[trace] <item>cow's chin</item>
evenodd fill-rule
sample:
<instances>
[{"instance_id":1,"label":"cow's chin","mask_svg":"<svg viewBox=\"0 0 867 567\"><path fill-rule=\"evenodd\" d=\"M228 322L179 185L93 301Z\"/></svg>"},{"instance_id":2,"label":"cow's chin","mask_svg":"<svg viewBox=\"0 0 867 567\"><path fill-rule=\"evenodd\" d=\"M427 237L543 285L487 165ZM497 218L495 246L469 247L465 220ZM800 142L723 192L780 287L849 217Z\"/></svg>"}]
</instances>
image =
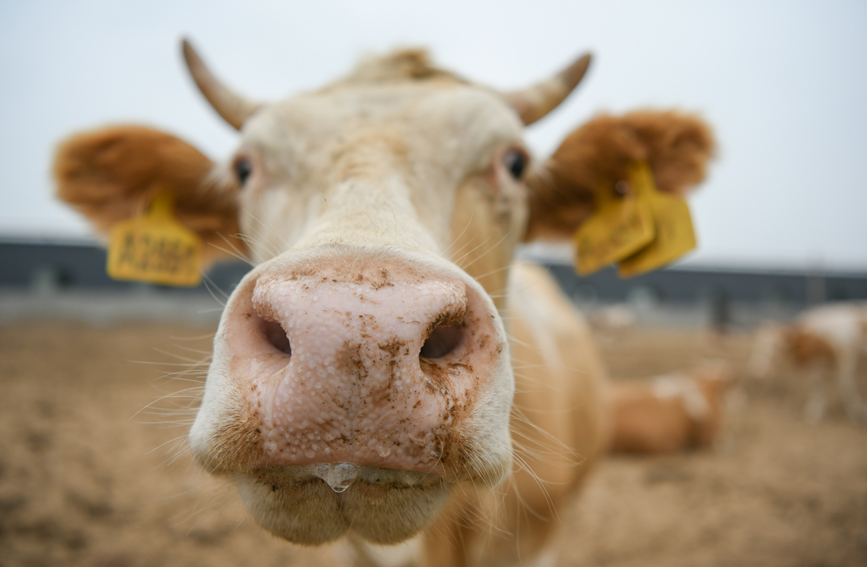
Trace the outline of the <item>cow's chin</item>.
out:
<instances>
[{"instance_id":1,"label":"cow's chin","mask_svg":"<svg viewBox=\"0 0 867 567\"><path fill-rule=\"evenodd\" d=\"M245 505L258 524L275 535L297 544L306 545L319 545L335 540L350 530L369 542L379 544L395 544L411 538L431 522L447 502L453 485L445 482L439 475L401 471L371 467L358 467L357 475L347 487L338 485L334 489L316 473L314 466L272 466L259 468L252 472L236 474L236 482Z\"/></svg>"}]
</instances>

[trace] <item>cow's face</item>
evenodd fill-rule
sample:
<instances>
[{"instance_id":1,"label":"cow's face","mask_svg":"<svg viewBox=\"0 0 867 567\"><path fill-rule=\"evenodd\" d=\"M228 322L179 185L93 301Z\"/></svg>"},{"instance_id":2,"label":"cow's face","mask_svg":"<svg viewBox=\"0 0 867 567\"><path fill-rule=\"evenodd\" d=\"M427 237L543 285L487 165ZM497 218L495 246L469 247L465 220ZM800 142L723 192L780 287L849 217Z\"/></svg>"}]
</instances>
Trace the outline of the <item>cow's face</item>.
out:
<instances>
[{"instance_id":1,"label":"cow's face","mask_svg":"<svg viewBox=\"0 0 867 567\"><path fill-rule=\"evenodd\" d=\"M300 96L262 109L247 120L242 131L242 143L229 167L243 181L240 193L242 231L248 236L252 256L258 265L288 251L314 250L338 245L397 248L433 259L459 257L461 234L453 234L456 211L485 205L484 217L475 221L495 240L487 248L504 248L508 257L521 235L525 219L525 191L521 183L528 157L522 143L522 123L502 98L471 86L453 82L444 84L350 85L315 94Z\"/></svg>"},{"instance_id":2,"label":"cow's face","mask_svg":"<svg viewBox=\"0 0 867 567\"><path fill-rule=\"evenodd\" d=\"M509 418L514 386L506 334L493 297L502 300L509 260L525 229L527 206L523 177L530 159L522 143L522 119L501 95L442 74L425 81L403 76L392 58L375 63L388 80L347 80L320 91L259 108L243 121L241 145L223 172L238 190L240 225L257 266L234 291L220 323L202 405L189 436L194 454L209 470L232 474L258 523L295 543L322 543L351 529L363 537L383 544L409 537L434 518L454 484L465 480L496 486L511 469Z\"/></svg>"},{"instance_id":3,"label":"cow's face","mask_svg":"<svg viewBox=\"0 0 867 567\"><path fill-rule=\"evenodd\" d=\"M294 542L313 544L330 541L350 529L372 542L389 543L409 538L433 519L459 481L493 486L502 481L512 467L509 419L514 386L506 333L501 316L509 267L516 244L528 235L546 234L565 239L593 210L594 190L612 191L634 160L646 160L666 177L669 192L678 193L701 178L713 144L707 127L693 117L647 112L600 120L576 130L546 165L531 168L520 130L554 108L582 78L589 60L586 55L553 79L521 92L502 95L432 68L419 52L403 52L363 65L351 76L317 92L266 105L252 103L220 85L186 44L184 52L197 83L218 112L242 133L239 148L228 162L217 167L191 146L168 134L141 127L116 127L74 136L59 148L55 166L59 194L103 230L143 209L156 193L169 191L175 199L175 214L205 241L207 253L234 245L244 248L256 266L232 293L219 325L202 403L189 436L193 454L209 471L233 477L255 519L270 531Z\"/></svg>"},{"instance_id":4,"label":"cow's face","mask_svg":"<svg viewBox=\"0 0 867 567\"><path fill-rule=\"evenodd\" d=\"M234 293L221 321L203 403L191 432L192 451L208 468L234 474L250 510L266 528L295 542L316 543L333 539L351 527L363 536L378 542L400 541L422 527L444 502L451 484L467 479L496 485L510 469L509 411L514 388L505 331L488 293L454 262L472 246L515 246L525 206L520 179L509 172L509 159L524 159L519 119L507 105L489 94L462 85L410 87L348 88L291 99L262 110L244 124L242 145L230 165L242 182L240 223L258 265ZM456 202L463 208L477 203L484 229L454 236ZM329 486L321 477L338 474L340 485Z\"/></svg>"}]
</instances>

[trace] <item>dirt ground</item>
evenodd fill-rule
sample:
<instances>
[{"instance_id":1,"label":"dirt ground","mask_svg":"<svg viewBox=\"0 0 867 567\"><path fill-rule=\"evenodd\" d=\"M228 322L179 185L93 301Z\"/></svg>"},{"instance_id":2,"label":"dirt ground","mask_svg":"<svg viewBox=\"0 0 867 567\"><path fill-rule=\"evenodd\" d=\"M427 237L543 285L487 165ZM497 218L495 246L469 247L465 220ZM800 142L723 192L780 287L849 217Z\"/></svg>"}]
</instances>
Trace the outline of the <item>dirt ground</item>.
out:
<instances>
[{"instance_id":1,"label":"dirt ground","mask_svg":"<svg viewBox=\"0 0 867 567\"><path fill-rule=\"evenodd\" d=\"M101 567L170 566L318 565L321 552L301 550L271 537L247 520L232 488L199 472L184 450L183 438L202 376L193 363L205 357L212 329L164 325L95 327L68 323L34 323L0 326L0 566L89 565ZM801 378L778 376L764 382L742 381L730 397L726 430L715 450L664 457L609 457L597 470L581 494L561 514L565 525L558 542L564 565L645 566L790 566L867 565L867 426L848 423L837 407L821 424L806 424L801 413L807 390ZM749 351L749 336L739 334L720 339L699 332L643 329L600 340L613 376L623 380L687 367L705 357L728 359L741 369Z\"/></svg>"}]
</instances>

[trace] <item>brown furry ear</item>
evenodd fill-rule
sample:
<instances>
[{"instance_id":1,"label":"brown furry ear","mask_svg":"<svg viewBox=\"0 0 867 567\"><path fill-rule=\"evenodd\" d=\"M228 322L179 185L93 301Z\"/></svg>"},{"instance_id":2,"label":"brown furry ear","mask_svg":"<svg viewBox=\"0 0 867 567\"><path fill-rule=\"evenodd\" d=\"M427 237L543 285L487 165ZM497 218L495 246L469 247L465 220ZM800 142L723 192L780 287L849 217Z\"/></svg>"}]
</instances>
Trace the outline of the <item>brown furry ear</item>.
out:
<instances>
[{"instance_id":1,"label":"brown furry ear","mask_svg":"<svg viewBox=\"0 0 867 567\"><path fill-rule=\"evenodd\" d=\"M615 183L625 179L630 165L641 160L648 161L659 189L664 192L682 195L705 178L707 163L714 153L715 144L710 127L698 117L675 111L648 111L644 110L619 116L601 115L589 121L571 133L546 163L531 172L527 180L530 190L530 221L525 239L569 239L579 225L593 214L597 194L601 191L614 191Z\"/></svg>"},{"instance_id":2,"label":"brown furry ear","mask_svg":"<svg viewBox=\"0 0 867 567\"><path fill-rule=\"evenodd\" d=\"M246 246L239 237L237 195L238 187L228 183L220 183L211 174L213 163L193 146L171 135L151 128L130 125L112 127L76 134L61 143L56 150L53 171L57 186L57 196L83 214L100 233L107 234L116 222L144 212L152 199L158 192L167 191L174 197L174 215L203 240L203 258L206 264L227 255L230 249L242 254L246 254Z\"/></svg>"}]
</instances>

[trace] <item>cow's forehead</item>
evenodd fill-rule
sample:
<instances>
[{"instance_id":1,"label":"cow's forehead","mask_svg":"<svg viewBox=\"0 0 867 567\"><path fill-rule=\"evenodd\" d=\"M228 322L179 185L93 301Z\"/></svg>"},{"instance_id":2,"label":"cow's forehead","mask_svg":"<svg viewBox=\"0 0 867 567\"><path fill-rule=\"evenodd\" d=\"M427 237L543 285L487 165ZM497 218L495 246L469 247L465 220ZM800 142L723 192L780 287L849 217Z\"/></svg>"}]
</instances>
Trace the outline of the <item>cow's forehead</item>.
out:
<instances>
[{"instance_id":1,"label":"cow's forehead","mask_svg":"<svg viewBox=\"0 0 867 567\"><path fill-rule=\"evenodd\" d=\"M329 145L357 136L387 135L404 143L415 159L447 159L457 167L463 166L471 168L490 158L491 153L501 146L521 142L522 124L517 114L499 94L477 86L449 81L404 81L375 84L340 84L315 92L298 95L267 106L250 118L243 128L243 146L265 153L292 154L299 160Z\"/></svg>"}]
</instances>

